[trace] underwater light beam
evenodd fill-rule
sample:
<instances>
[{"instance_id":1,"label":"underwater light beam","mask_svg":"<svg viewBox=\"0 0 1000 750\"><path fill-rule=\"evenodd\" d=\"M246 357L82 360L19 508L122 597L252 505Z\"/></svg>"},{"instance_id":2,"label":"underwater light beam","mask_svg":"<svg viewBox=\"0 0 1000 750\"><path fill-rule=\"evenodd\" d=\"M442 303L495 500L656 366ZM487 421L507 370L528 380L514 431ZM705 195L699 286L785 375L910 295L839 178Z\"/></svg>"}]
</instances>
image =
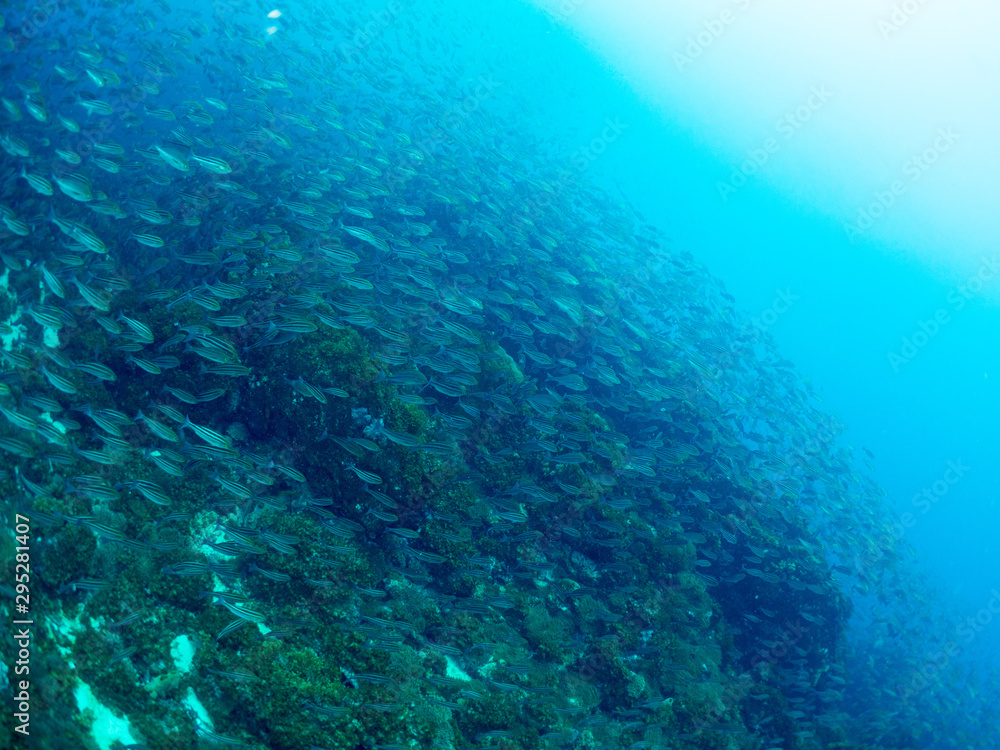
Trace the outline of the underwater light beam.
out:
<instances>
[{"instance_id":1,"label":"underwater light beam","mask_svg":"<svg viewBox=\"0 0 1000 750\"><path fill-rule=\"evenodd\" d=\"M1000 67L1000 7L969 0L905 0L896 3L847 0L833 4L804 4L789 0L664 3L654 0L531 0L551 16L580 35L591 50L621 71L648 104L697 134L721 163L720 172L705 179L724 182L775 134L776 123L797 110L813 89L825 87L832 95L821 111L799 124L788 143L775 139L782 149L758 169L752 179L839 222L850 239L913 255L928 265L964 276L983 254L997 251L1000 223L995 181L1000 171L1000 99L993 94Z\"/></svg>"}]
</instances>

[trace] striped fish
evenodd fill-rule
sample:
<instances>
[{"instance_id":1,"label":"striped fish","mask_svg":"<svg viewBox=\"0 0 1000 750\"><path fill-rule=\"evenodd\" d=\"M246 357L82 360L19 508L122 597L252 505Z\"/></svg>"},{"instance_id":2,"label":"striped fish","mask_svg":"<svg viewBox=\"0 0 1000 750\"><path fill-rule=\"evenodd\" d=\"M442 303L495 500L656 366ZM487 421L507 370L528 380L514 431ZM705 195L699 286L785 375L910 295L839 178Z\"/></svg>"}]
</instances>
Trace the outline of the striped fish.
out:
<instances>
[{"instance_id":1,"label":"striped fish","mask_svg":"<svg viewBox=\"0 0 1000 750\"><path fill-rule=\"evenodd\" d=\"M71 395L76 394L78 390L72 381L65 377L51 372L42 364L41 370L46 379L53 387L60 391Z\"/></svg>"},{"instance_id":2,"label":"striped fish","mask_svg":"<svg viewBox=\"0 0 1000 750\"><path fill-rule=\"evenodd\" d=\"M346 467L353 472L364 482L368 484L382 484L382 479L376 474L359 469L352 463Z\"/></svg>"},{"instance_id":3,"label":"striped fish","mask_svg":"<svg viewBox=\"0 0 1000 750\"><path fill-rule=\"evenodd\" d=\"M108 366L95 362L88 363L78 363L74 364L74 368L81 371L94 376L100 380L108 382L113 382L117 380L116 374Z\"/></svg>"},{"instance_id":4,"label":"striped fish","mask_svg":"<svg viewBox=\"0 0 1000 750\"><path fill-rule=\"evenodd\" d=\"M209 428L192 423L189 418L185 417L184 422L181 424L180 429L190 428L192 431L208 444L217 448L232 448L232 443L231 439Z\"/></svg>"},{"instance_id":5,"label":"striped fish","mask_svg":"<svg viewBox=\"0 0 1000 750\"><path fill-rule=\"evenodd\" d=\"M142 421L153 434L162 439L172 442L180 442L180 439L175 431L168 426L163 424L152 418L145 416L140 409L134 421Z\"/></svg>"},{"instance_id":6,"label":"striped fish","mask_svg":"<svg viewBox=\"0 0 1000 750\"><path fill-rule=\"evenodd\" d=\"M171 505L171 500L161 487L152 481L139 479L123 483L124 486L137 490L144 496L155 504L166 506Z\"/></svg>"}]
</instances>

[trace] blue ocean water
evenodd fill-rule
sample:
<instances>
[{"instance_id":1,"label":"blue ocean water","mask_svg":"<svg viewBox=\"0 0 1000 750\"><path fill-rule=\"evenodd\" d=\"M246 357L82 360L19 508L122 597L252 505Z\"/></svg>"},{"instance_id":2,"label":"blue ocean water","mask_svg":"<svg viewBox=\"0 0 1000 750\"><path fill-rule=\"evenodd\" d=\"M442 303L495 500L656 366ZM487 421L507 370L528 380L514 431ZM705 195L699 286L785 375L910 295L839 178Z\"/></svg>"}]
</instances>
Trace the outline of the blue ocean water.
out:
<instances>
[{"instance_id":1,"label":"blue ocean water","mask_svg":"<svg viewBox=\"0 0 1000 750\"><path fill-rule=\"evenodd\" d=\"M842 101L859 105L833 73L817 78L807 62L749 92L731 56L755 37L738 29L747 1L676 23L599 3L439 2L161 3L19 3L3 10L0 193L3 297L0 301L0 476L5 506L3 616L11 624L2 680L15 698L1 729L13 746L40 748L990 748L998 735L994 421L994 257L970 237L955 259L933 261L925 194L895 186L895 157L861 189L834 125ZM920 162L902 160L902 177L948 182L947 160L975 150L975 127L934 118L914 130ZM747 103L777 105L759 118Z\"/></svg>"}]
</instances>

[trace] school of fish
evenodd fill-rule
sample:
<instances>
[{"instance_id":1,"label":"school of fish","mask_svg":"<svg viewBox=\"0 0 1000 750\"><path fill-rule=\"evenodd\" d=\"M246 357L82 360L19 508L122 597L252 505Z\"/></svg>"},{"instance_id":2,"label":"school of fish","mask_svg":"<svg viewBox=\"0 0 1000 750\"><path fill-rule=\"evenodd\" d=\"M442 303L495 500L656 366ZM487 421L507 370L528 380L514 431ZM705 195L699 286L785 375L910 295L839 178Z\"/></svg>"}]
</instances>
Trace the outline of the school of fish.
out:
<instances>
[{"instance_id":1,"label":"school of fish","mask_svg":"<svg viewBox=\"0 0 1000 750\"><path fill-rule=\"evenodd\" d=\"M382 4L313 1L278 10L260 3L20 2L4 10L0 112L0 336L0 482L8 509L32 518L32 609L51 624L35 647L48 654L38 731L45 748L78 747L87 727L62 680L73 674L130 724L127 747L368 748L967 748L996 728L996 703L953 665L927 678L928 657L953 629L952 616L915 583L885 498L802 379L710 274L635 211L545 152L495 102L493 71L455 54L477 33L445 2L395 0ZM180 669L171 655L179 636L196 644L191 668Z\"/></svg>"}]
</instances>

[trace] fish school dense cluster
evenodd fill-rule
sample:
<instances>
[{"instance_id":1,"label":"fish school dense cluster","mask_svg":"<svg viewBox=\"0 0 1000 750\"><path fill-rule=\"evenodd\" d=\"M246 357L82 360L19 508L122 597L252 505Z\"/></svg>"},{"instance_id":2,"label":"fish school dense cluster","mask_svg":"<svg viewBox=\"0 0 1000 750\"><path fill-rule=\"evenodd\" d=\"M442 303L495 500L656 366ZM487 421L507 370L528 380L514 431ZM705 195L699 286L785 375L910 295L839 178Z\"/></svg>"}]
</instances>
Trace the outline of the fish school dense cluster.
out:
<instances>
[{"instance_id":1,"label":"fish school dense cluster","mask_svg":"<svg viewBox=\"0 0 1000 750\"><path fill-rule=\"evenodd\" d=\"M366 9L350 3L308 3L280 12L259 4L187 5L161 2L19 4L4 11L0 121L0 335L0 482L7 507L32 519L34 742L44 748L679 748L976 747L984 703L942 672L927 675L928 650L951 622L911 585L884 495L837 441L838 422L817 409L809 388L708 273L637 214L539 147L485 95L490 60L450 53L475 34L460 10L416 1ZM853 611L877 649L862 651L844 635ZM114 738L96 739L108 714L118 723Z\"/></svg>"}]
</instances>

